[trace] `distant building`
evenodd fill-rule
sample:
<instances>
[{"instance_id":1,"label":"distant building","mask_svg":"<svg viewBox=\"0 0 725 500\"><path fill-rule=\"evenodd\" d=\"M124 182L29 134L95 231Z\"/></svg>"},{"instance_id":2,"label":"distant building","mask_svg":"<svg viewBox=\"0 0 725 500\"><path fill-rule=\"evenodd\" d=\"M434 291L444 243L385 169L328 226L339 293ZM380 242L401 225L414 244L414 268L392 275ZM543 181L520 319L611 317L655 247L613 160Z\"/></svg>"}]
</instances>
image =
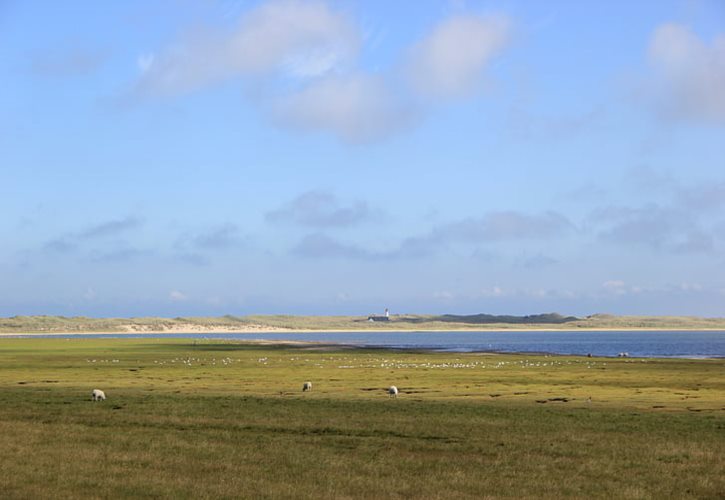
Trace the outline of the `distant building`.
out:
<instances>
[{"instance_id":1,"label":"distant building","mask_svg":"<svg viewBox=\"0 0 725 500\"><path fill-rule=\"evenodd\" d=\"M389 310L386 308L383 316L373 315L368 316L368 321L370 322L385 321L389 321Z\"/></svg>"}]
</instances>

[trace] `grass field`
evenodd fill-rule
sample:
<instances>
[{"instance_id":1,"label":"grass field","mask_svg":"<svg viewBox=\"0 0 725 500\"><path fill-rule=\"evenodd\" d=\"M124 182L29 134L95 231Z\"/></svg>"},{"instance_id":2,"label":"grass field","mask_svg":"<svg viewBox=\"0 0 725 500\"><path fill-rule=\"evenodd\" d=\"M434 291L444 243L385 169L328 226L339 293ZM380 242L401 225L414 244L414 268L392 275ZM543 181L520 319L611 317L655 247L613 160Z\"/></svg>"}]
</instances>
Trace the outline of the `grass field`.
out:
<instances>
[{"instance_id":1,"label":"grass field","mask_svg":"<svg viewBox=\"0 0 725 500\"><path fill-rule=\"evenodd\" d=\"M193 498L481 498L490 497L725 498L725 360L648 360L519 355L462 354L349 349L331 346L266 346L232 342L146 339L0 339L0 490L3 498L136 497ZM106 402L90 402L93 387L106 391ZM389 399L384 390L393 383L402 391L397 399ZM314 391L301 393L302 382L312 380Z\"/></svg>"}]
</instances>

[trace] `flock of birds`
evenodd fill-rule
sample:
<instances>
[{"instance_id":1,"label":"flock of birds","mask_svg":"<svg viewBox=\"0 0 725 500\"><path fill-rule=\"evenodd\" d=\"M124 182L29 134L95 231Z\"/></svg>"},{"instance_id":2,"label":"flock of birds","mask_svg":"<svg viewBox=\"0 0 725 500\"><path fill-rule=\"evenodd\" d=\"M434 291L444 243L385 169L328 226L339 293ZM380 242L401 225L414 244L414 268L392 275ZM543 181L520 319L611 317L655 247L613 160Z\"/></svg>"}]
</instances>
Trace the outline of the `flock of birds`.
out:
<instances>
[{"instance_id":1,"label":"flock of birds","mask_svg":"<svg viewBox=\"0 0 725 500\"><path fill-rule=\"evenodd\" d=\"M338 368L372 368L377 367L389 369L411 368L428 369L456 369L516 367L523 368L553 368L561 366L582 363L589 369L599 365L603 368L607 366L606 362L574 360L559 360L545 355L543 359L530 360L526 359L510 361L496 360L461 360L457 359L452 362L433 363L429 362L404 362L397 360L385 358L372 358L362 363L354 364L339 364L349 359L345 357L331 357L327 359L319 359L314 363L309 359L291 358L290 361L303 362L309 363L316 367L322 368L325 361L330 362ZM191 357L183 357L165 361L154 360L154 364L174 364L178 363L190 367L194 365L216 365L229 366L233 363L241 360L227 357L220 359L206 359ZM92 401L102 401L106 399L105 392L99 389L94 389L91 395ZM396 386L392 385L385 390L390 398L397 398L399 391ZM105 360L87 359L87 363L118 363L119 359ZM305 381L302 387L303 392L312 391L312 381ZM268 365L270 361L266 356L257 360L261 365ZM629 353L624 352L617 355L621 358L629 358Z\"/></svg>"}]
</instances>

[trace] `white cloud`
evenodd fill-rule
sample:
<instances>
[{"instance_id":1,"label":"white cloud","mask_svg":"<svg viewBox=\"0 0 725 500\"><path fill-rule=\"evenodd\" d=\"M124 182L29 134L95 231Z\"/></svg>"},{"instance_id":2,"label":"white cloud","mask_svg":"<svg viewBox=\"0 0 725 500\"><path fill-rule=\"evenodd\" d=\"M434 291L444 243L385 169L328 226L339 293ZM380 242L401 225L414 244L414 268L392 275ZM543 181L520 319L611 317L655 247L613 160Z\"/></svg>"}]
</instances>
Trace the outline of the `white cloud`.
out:
<instances>
[{"instance_id":1,"label":"white cloud","mask_svg":"<svg viewBox=\"0 0 725 500\"><path fill-rule=\"evenodd\" d=\"M187 300L187 295L179 291L175 290L174 290L169 293L169 299L174 302L179 302Z\"/></svg>"},{"instance_id":2,"label":"white cloud","mask_svg":"<svg viewBox=\"0 0 725 500\"><path fill-rule=\"evenodd\" d=\"M486 288L480 291L480 296L485 298L498 297L502 297L508 295L508 292L498 286L494 286L489 288Z\"/></svg>"},{"instance_id":3,"label":"white cloud","mask_svg":"<svg viewBox=\"0 0 725 500\"><path fill-rule=\"evenodd\" d=\"M325 72L356 52L359 39L356 29L350 24L344 15L331 11L326 3L304 1L289 0L270 2L263 5L251 13L243 20L240 31L231 39L231 47L241 69L246 72L260 72L272 70L282 62L296 61L298 72L317 75Z\"/></svg>"},{"instance_id":4,"label":"white cloud","mask_svg":"<svg viewBox=\"0 0 725 500\"><path fill-rule=\"evenodd\" d=\"M629 290L625 282L621 280L608 280L602 284L602 288L609 293L616 295L622 295L628 293Z\"/></svg>"},{"instance_id":5,"label":"white cloud","mask_svg":"<svg viewBox=\"0 0 725 500\"><path fill-rule=\"evenodd\" d=\"M684 282L679 285L679 288L684 292L699 292L703 290L703 286L698 283L692 283Z\"/></svg>"},{"instance_id":6,"label":"white cloud","mask_svg":"<svg viewBox=\"0 0 725 500\"><path fill-rule=\"evenodd\" d=\"M508 18L504 16L481 17L473 16L455 16L440 23L429 36L413 47L407 69L408 77L413 88L424 97L451 98L463 97L472 93L480 82L485 67L506 45L510 37L510 23Z\"/></svg>"},{"instance_id":7,"label":"white cloud","mask_svg":"<svg viewBox=\"0 0 725 500\"><path fill-rule=\"evenodd\" d=\"M361 69L359 54L364 37L346 13L331 8L332 4L323 1L273 0L261 4L244 14L233 30L212 29L183 37L165 49L140 55L135 62L141 72L131 94L120 99L121 104L149 97L179 96L229 81L237 80L262 84L253 88L256 102L281 126L303 131L332 133L346 142L361 143L382 139L410 125L426 111L427 107L411 99L411 93L425 97L450 98L467 96L477 89L487 63L505 46L509 36L509 20L505 17L454 16L440 22L431 33L412 48L407 60L376 73ZM400 79L401 72L408 77Z\"/></svg>"},{"instance_id":8,"label":"white cloud","mask_svg":"<svg viewBox=\"0 0 725 500\"><path fill-rule=\"evenodd\" d=\"M301 90L280 99L275 106L275 115L282 124L303 130L332 132L347 142L359 143L369 141L383 137L410 122L413 116L412 110L406 108L398 98L394 95L381 77L358 74L350 76L337 76L317 80Z\"/></svg>"},{"instance_id":9,"label":"white cloud","mask_svg":"<svg viewBox=\"0 0 725 500\"><path fill-rule=\"evenodd\" d=\"M649 61L655 72L655 93L660 111L665 115L670 117L720 123L725 123L725 33L716 36L710 45L706 43L687 27L672 22L659 26L654 32L649 45Z\"/></svg>"},{"instance_id":10,"label":"white cloud","mask_svg":"<svg viewBox=\"0 0 725 500\"><path fill-rule=\"evenodd\" d=\"M681 295L689 295L698 294L709 291L706 287L698 283L685 282L677 284L666 284L643 286L626 284L623 280L608 280L601 285L606 294L613 296L652 295L661 295L666 294Z\"/></svg>"},{"instance_id":11,"label":"white cloud","mask_svg":"<svg viewBox=\"0 0 725 500\"><path fill-rule=\"evenodd\" d=\"M144 71L135 90L141 94L162 95L176 95L191 92L203 87L241 76L260 75L287 69L296 75L318 76L345 62L356 53L360 36L344 15L330 10L326 3L314 1L278 0L263 4L244 15L236 29L227 33L205 32L190 36L151 58L143 55L137 62Z\"/></svg>"}]
</instances>

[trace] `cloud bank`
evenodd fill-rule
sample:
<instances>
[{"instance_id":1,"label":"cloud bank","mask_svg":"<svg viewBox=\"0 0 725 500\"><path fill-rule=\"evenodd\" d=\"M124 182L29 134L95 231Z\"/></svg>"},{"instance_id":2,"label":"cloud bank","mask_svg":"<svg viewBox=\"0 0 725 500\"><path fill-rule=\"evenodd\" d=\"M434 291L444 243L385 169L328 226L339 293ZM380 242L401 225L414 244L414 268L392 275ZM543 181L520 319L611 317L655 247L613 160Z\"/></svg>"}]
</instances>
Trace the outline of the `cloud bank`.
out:
<instances>
[{"instance_id":1,"label":"cloud bank","mask_svg":"<svg viewBox=\"0 0 725 500\"><path fill-rule=\"evenodd\" d=\"M424 37L416 42L388 69L372 71L363 68L359 55L364 38L358 26L344 13L321 1L274 0L262 4L246 13L233 30L209 29L188 34L164 49L140 55L137 61L141 74L133 88L131 99L146 99L152 97L177 97L228 81L237 80L248 84L259 83L254 94L260 108L275 123L283 127L306 131L331 133L346 142L357 143L379 140L410 126L435 102L472 96L480 86L486 67L506 47L510 34L510 21L506 16L488 17L461 15L442 20ZM418 95L419 100L413 104L410 95Z\"/></svg>"},{"instance_id":2,"label":"cloud bank","mask_svg":"<svg viewBox=\"0 0 725 500\"><path fill-rule=\"evenodd\" d=\"M448 224L435 229L432 233L439 239L460 241L483 242L528 239L546 239L562 235L573 227L570 221L561 214L551 211L540 214L527 214L515 211L500 211L487 214L481 218L468 218L461 221Z\"/></svg>"},{"instance_id":3,"label":"cloud bank","mask_svg":"<svg viewBox=\"0 0 725 500\"><path fill-rule=\"evenodd\" d=\"M366 202L360 201L355 202L350 206L343 206L333 194L321 191L310 191L302 194L289 203L278 209L265 213L265 219L269 222L277 224L293 224L303 226L320 228L341 227L352 226L364 222L372 217L372 213Z\"/></svg>"},{"instance_id":4,"label":"cloud bank","mask_svg":"<svg viewBox=\"0 0 725 500\"><path fill-rule=\"evenodd\" d=\"M714 250L714 240L711 234L704 230L694 214L676 207L663 207L656 204L650 204L643 207L607 207L594 212L592 219L599 228L599 239L621 245L638 245L657 251L680 254L709 253Z\"/></svg>"},{"instance_id":5,"label":"cloud bank","mask_svg":"<svg viewBox=\"0 0 725 500\"><path fill-rule=\"evenodd\" d=\"M116 219L90 226L83 230L67 233L48 241L44 245L45 251L66 252L74 250L82 243L103 238L114 237L142 226L144 222L141 218L134 216L128 216L121 219Z\"/></svg>"},{"instance_id":6,"label":"cloud bank","mask_svg":"<svg viewBox=\"0 0 725 500\"><path fill-rule=\"evenodd\" d=\"M479 218L469 218L436 226L427 233L402 239L396 246L388 250L369 250L360 246L343 243L327 235L320 233L309 234L291 251L295 255L308 258L342 258L354 260L386 260L420 258L428 257L453 244L462 244L466 245L525 240L545 240L563 236L575 227L567 218L555 212L546 212L542 214L526 214L514 211L490 212ZM529 263L532 267L541 267L557 262L552 258L540 256Z\"/></svg>"}]
</instances>

